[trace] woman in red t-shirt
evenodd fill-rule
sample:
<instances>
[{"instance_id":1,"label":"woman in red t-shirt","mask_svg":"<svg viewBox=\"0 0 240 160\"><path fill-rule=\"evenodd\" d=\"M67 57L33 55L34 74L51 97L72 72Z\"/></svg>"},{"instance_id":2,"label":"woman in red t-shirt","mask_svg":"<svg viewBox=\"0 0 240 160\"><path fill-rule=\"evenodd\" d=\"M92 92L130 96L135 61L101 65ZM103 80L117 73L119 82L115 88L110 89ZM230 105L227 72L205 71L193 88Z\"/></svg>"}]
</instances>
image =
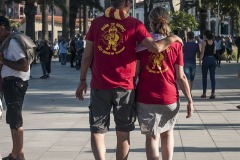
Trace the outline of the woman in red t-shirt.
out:
<instances>
[{"instance_id":1,"label":"woman in red t-shirt","mask_svg":"<svg viewBox=\"0 0 240 160\"><path fill-rule=\"evenodd\" d=\"M183 61L182 44L174 41L167 50L157 54L148 52L148 50L142 47L137 48L138 55L137 72L138 77L137 90L137 111L138 119L142 134L146 134L146 149L147 159L159 159L159 153L158 146L160 137L161 137L162 159L172 159L173 155L174 142L173 131L179 109L179 95L176 82L177 82L188 101L187 108L187 118L191 117L193 110L193 104L188 83L183 70ZM169 35L170 29L168 22L168 13L163 7L157 7L152 10L149 16L151 28L154 34L152 36L156 41Z\"/></svg>"}]
</instances>

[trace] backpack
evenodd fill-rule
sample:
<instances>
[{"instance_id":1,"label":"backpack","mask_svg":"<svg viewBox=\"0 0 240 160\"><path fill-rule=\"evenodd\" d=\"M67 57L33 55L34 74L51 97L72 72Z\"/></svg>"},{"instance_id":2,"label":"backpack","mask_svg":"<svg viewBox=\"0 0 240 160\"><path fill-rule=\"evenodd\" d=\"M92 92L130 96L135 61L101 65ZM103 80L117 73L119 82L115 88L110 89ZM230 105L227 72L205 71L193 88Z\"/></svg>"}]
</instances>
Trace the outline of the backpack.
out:
<instances>
[{"instance_id":1,"label":"backpack","mask_svg":"<svg viewBox=\"0 0 240 160\"><path fill-rule=\"evenodd\" d=\"M35 57L35 48L36 46L30 37L26 36L26 35L19 32L13 32L15 33L11 33L3 42L0 48L1 53L2 52L8 47L11 40L12 39L16 40L20 46L21 48L24 52L29 65L34 61Z\"/></svg>"}]
</instances>

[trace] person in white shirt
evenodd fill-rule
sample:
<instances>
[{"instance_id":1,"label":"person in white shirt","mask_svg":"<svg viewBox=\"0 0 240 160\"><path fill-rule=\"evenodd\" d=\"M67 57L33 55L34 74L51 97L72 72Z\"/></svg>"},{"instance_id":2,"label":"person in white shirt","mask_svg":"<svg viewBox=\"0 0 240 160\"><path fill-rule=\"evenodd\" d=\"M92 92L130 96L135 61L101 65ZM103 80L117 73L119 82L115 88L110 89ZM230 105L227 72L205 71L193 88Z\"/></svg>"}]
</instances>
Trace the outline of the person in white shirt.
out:
<instances>
[{"instance_id":1,"label":"person in white shirt","mask_svg":"<svg viewBox=\"0 0 240 160\"><path fill-rule=\"evenodd\" d=\"M63 39L59 44L59 48L61 63L61 65L66 65L66 61L67 53L68 45L66 41L66 39Z\"/></svg>"},{"instance_id":2,"label":"person in white shirt","mask_svg":"<svg viewBox=\"0 0 240 160\"><path fill-rule=\"evenodd\" d=\"M8 47L4 48L3 49L0 54L0 65L2 66L1 73L3 80L4 96L7 108L6 121L10 126L13 143L13 148L10 154L6 157L2 158L2 160L25 160L24 156L23 147L23 127L22 106L23 102L28 86L28 82L30 75L30 66L26 57L25 53L19 44L15 39L11 39L9 43ZM2 42L10 36L11 36L9 20L6 17L0 16L0 41ZM1 47L2 50L3 43Z\"/></svg>"},{"instance_id":3,"label":"person in white shirt","mask_svg":"<svg viewBox=\"0 0 240 160\"><path fill-rule=\"evenodd\" d=\"M216 36L215 40L214 41L216 49L216 57L215 55L217 62L217 66L220 67L221 65L221 61L223 52L222 47L223 46L222 41L220 36Z\"/></svg>"}]
</instances>

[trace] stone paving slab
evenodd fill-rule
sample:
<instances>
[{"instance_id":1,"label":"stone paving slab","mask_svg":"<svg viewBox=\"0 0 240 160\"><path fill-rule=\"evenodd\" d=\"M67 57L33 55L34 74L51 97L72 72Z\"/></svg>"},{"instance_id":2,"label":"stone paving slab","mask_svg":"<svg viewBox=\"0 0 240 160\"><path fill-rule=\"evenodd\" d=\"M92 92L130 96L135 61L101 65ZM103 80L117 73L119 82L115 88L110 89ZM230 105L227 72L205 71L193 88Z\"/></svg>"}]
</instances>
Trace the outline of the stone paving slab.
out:
<instances>
[{"instance_id":1,"label":"stone paving slab","mask_svg":"<svg viewBox=\"0 0 240 160\"><path fill-rule=\"evenodd\" d=\"M31 73L33 77L29 82L29 88L27 92L24 104L24 147L26 160L94 160L91 150L88 117L89 91L88 91L84 101L80 101L75 98L75 90L77 86L79 78L79 71L72 69L68 63L65 67L56 61L52 62L52 73L50 78L44 80L39 78L42 72L39 64L33 65ZM239 123L240 111L236 107L240 102L240 81L236 76L240 65L234 62L230 64L223 62L222 67L216 70L217 83L216 90L216 100L200 99L202 91L200 68L198 66L192 93L196 110L192 118L186 120L186 102L181 93L181 107L174 133L175 141L175 147L174 160L236 160L240 155L240 121ZM145 151L145 137L141 134L136 121L136 129L131 134L131 147L129 156L129 160L146 160ZM10 152L12 145L9 127L5 123L5 111L4 116L0 123L0 152L2 156L7 156ZM115 160L115 152L116 140L114 128L114 123L112 118L111 123L110 131L106 134L107 160ZM210 87L208 87L208 96L210 93ZM89 73L88 82L90 81L90 71ZM210 85L209 79L207 84Z\"/></svg>"}]
</instances>

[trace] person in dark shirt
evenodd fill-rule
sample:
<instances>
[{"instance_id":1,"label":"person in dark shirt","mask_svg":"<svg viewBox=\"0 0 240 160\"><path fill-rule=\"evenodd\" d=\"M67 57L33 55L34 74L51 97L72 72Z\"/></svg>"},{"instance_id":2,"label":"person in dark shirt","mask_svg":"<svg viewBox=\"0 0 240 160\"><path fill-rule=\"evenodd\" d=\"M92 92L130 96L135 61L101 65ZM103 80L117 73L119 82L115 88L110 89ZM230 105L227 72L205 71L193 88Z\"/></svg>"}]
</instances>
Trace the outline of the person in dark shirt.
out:
<instances>
[{"instance_id":1,"label":"person in dark shirt","mask_svg":"<svg viewBox=\"0 0 240 160\"><path fill-rule=\"evenodd\" d=\"M51 54L51 49L48 45L48 41L46 40L45 40L41 42L41 46L40 51L39 51L37 56L38 56L39 59L40 57L41 67L42 65L43 76L39 77L42 79L45 79L49 77L49 67L47 70L47 65L49 62L49 58Z\"/></svg>"},{"instance_id":2,"label":"person in dark shirt","mask_svg":"<svg viewBox=\"0 0 240 160\"><path fill-rule=\"evenodd\" d=\"M75 37L72 37L70 44L71 59L71 68L72 68L76 67L74 66L74 62L76 54L76 48L75 41Z\"/></svg>"},{"instance_id":3,"label":"person in dark shirt","mask_svg":"<svg viewBox=\"0 0 240 160\"><path fill-rule=\"evenodd\" d=\"M201 98L206 98L207 80L208 69L210 71L211 89L211 94L209 98L210 99L215 99L215 84L216 86L215 78L216 60L215 56L214 56L216 53L216 48L213 39L213 35L211 31L207 30L203 32L204 40L202 44L202 48L200 58L199 63L202 67L202 77L203 93L201 96Z\"/></svg>"},{"instance_id":4,"label":"person in dark shirt","mask_svg":"<svg viewBox=\"0 0 240 160\"><path fill-rule=\"evenodd\" d=\"M194 34L193 32L189 32L188 31L187 36L188 41L184 43L183 49L184 59L184 72L188 80L190 88L191 91L192 89L192 87L195 76L196 64L196 54L200 52L198 44L194 42Z\"/></svg>"}]
</instances>

